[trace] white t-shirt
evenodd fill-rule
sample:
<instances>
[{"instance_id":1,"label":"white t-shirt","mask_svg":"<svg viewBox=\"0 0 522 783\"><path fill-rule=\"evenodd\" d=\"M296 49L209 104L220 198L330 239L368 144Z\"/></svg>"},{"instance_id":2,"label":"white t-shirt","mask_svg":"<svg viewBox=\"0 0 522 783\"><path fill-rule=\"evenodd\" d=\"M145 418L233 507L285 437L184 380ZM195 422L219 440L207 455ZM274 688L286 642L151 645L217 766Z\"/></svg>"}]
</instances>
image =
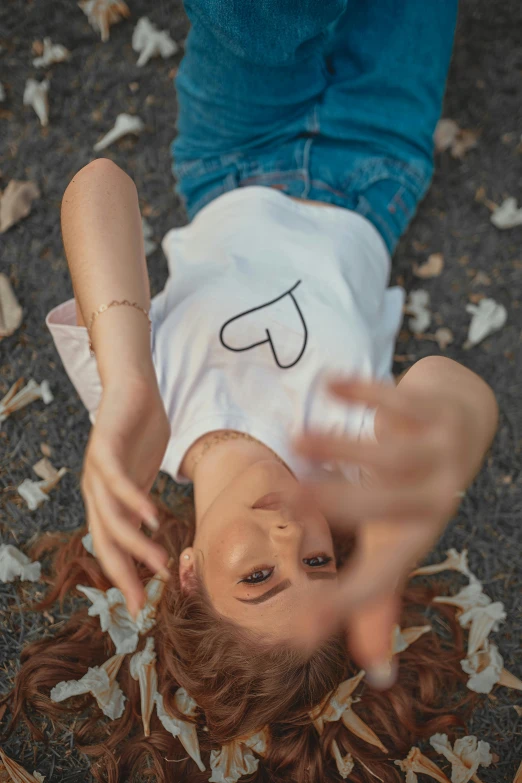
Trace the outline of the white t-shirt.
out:
<instances>
[{"instance_id":1,"label":"white t-shirt","mask_svg":"<svg viewBox=\"0 0 522 783\"><path fill-rule=\"evenodd\" d=\"M251 186L227 192L204 207L189 225L169 231L161 244L168 260L169 276L163 291L151 300L152 354L160 391L171 425L171 436L161 468L178 482L189 483L179 470L185 451L204 433L221 428L247 432L274 450L300 479L319 470L293 454L288 443L294 435L313 428L354 437L373 436L373 410L338 402L324 391L327 376L337 374L390 380L394 342L402 319L403 289L388 288L390 257L376 228L360 214L341 208L294 201L274 188ZM66 370L94 422L101 395L101 385L95 359L89 354L87 330L76 325L74 299L52 309L46 320ZM343 473L355 481L358 473L344 466ZM333 464L324 464L319 471L336 469Z\"/></svg>"}]
</instances>

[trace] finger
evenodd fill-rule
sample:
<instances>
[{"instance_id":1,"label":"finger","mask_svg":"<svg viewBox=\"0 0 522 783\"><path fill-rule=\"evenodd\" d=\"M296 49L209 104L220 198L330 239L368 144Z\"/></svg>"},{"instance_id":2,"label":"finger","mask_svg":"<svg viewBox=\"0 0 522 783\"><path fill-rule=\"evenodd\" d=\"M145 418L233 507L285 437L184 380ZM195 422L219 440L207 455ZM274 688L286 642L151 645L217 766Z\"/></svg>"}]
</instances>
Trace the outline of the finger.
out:
<instances>
[{"instance_id":1,"label":"finger","mask_svg":"<svg viewBox=\"0 0 522 783\"><path fill-rule=\"evenodd\" d=\"M147 494L137 487L135 483L128 478L118 465L112 461L98 466L100 478L110 490L110 491L123 505L131 511L151 529L156 532L159 528L159 522L157 518L157 510Z\"/></svg>"},{"instance_id":2,"label":"finger","mask_svg":"<svg viewBox=\"0 0 522 783\"><path fill-rule=\"evenodd\" d=\"M380 595L372 601L367 602L354 609L349 618L348 629L349 646L354 658L366 672L366 678L371 686L378 690L388 689L396 681L397 665L392 653L392 643L394 626L398 621L400 610L400 602L398 594L393 591Z\"/></svg>"},{"instance_id":3,"label":"finger","mask_svg":"<svg viewBox=\"0 0 522 783\"><path fill-rule=\"evenodd\" d=\"M98 560L104 572L113 585L120 589L126 600L128 611L134 619L145 602L145 592L137 573L136 567L131 557L112 541L100 522L97 514L91 512L90 528L92 533L94 545Z\"/></svg>"},{"instance_id":4,"label":"finger","mask_svg":"<svg viewBox=\"0 0 522 783\"><path fill-rule=\"evenodd\" d=\"M421 443L415 438L404 438L389 444L383 444L370 441L350 439L345 437L319 433L307 433L294 442L294 447L302 456L306 456L316 460L326 460L337 459L348 463L366 466L396 473L400 472L417 473L423 472L431 468L437 463L438 451L435 447L430 448L431 441L427 440Z\"/></svg>"},{"instance_id":5,"label":"finger","mask_svg":"<svg viewBox=\"0 0 522 783\"><path fill-rule=\"evenodd\" d=\"M122 550L130 555L136 560L144 564L154 573L159 572L163 577L168 577L167 565L168 557L163 547L147 538L136 526L132 521L125 517L124 512L121 508L103 487L97 487L92 494L103 526L112 539Z\"/></svg>"},{"instance_id":6,"label":"finger","mask_svg":"<svg viewBox=\"0 0 522 783\"><path fill-rule=\"evenodd\" d=\"M404 390L399 394L395 385L387 383L373 381L333 379L329 382L328 387L332 394L346 401L364 404L372 408L382 407L390 417L398 425L418 425L432 422L434 413L434 405L432 400L428 401L418 394L411 394Z\"/></svg>"},{"instance_id":7,"label":"finger","mask_svg":"<svg viewBox=\"0 0 522 783\"><path fill-rule=\"evenodd\" d=\"M419 481L414 486L393 488L362 487L343 480L329 480L317 482L308 481L302 490L333 525L340 528L354 527L361 522L378 519L403 522L413 519L427 519L439 509L440 491L429 481Z\"/></svg>"}]
</instances>

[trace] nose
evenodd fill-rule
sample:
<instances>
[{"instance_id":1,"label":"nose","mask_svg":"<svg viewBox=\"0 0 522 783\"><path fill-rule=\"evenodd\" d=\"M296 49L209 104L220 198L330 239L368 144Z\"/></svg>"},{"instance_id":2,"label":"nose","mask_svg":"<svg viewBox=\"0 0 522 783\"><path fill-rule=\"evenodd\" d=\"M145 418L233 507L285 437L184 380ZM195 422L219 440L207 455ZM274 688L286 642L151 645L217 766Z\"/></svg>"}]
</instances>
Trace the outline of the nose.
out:
<instances>
[{"instance_id":1,"label":"nose","mask_svg":"<svg viewBox=\"0 0 522 783\"><path fill-rule=\"evenodd\" d=\"M276 540L281 541L287 540L290 541L300 540L303 534L303 527L299 522L292 520L284 520L280 519L275 521L271 530L272 535Z\"/></svg>"}]
</instances>

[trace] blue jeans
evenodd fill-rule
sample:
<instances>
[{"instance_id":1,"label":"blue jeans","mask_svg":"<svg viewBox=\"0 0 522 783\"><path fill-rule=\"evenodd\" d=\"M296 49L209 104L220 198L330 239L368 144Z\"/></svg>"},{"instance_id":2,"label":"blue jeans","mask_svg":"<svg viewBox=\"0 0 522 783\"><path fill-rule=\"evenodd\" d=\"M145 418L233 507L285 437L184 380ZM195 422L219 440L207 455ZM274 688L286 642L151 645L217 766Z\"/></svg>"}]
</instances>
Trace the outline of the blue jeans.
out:
<instances>
[{"instance_id":1,"label":"blue jeans","mask_svg":"<svg viewBox=\"0 0 522 783\"><path fill-rule=\"evenodd\" d=\"M292 196L328 202L362 213L376 226L391 253L430 185L433 169L433 134L441 109L456 22L457 0L184 0L191 27L176 82L178 101L177 136L172 145L177 190L191 218L206 204L228 190L249 185L273 186Z\"/></svg>"}]
</instances>

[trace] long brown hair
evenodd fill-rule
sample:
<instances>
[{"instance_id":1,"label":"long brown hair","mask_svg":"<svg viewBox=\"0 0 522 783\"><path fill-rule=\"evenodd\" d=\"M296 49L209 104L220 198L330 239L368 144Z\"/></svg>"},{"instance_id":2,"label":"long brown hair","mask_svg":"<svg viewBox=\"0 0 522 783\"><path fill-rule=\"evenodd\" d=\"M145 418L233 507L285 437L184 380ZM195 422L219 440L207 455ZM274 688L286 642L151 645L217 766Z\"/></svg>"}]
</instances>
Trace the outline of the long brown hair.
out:
<instances>
[{"instance_id":1,"label":"long brown hair","mask_svg":"<svg viewBox=\"0 0 522 783\"><path fill-rule=\"evenodd\" d=\"M201 771L153 713L149 738L144 736L140 713L139 685L129 673L129 656L124 661L117 678L127 698L124 714L118 721L106 720L90 695L75 697L59 704L51 701L48 692L60 681L81 678L90 666L100 665L116 652L110 637L101 631L98 617L88 617L86 608L77 612L52 638L30 643L21 654L21 667L8 700L13 714L7 737L22 718L36 739L45 740L39 724L42 715L62 724L74 716L77 749L91 757L94 778L109 783L134 780L144 773L160 782L206 783L210 776L208 757L210 750L269 725L269 748L257 771L241 780L259 783L333 783L341 780L329 749L335 739L343 755L350 751L359 762L349 778L357 783L370 783L377 776L390 783L403 779L391 760L404 758L412 744L439 731L445 732L463 724L463 716L472 701L470 693L451 705L452 696L465 682L459 662L464 656L462 632L450 608L441 606L438 615L452 635L451 641L429 632L399 656L400 670L399 683L383 694L363 686L356 712L376 732L388 750L388 755L350 734L341 721L326 724L320 737L307 714L342 681L356 673L341 637L332 639L307 660L281 645L268 648L255 636L215 613L203 589L185 595L180 589L178 569L174 568L160 604L155 628L147 635L154 635L159 687L168 711L181 718L173 698L178 687L184 687L200 707L197 720L199 743L207 772ZM106 590L111 586L96 560L83 549L80 531L70 537L44 535L32 551L33 558L54 550L54 575L48 595L35 608L43 611L59 599L61 605L78 583ZM194 528L190 513L176 517L160 507L162 522L157 538L177 564L181 551L192 543ZM404 601L403 626L426 623L422 613L435 592L423 587L409 588ZM140 575L145 582L152 575L143 567ZM340 562L346 554L346 547L338 546Z\"/></svg>"}]
</instances>

